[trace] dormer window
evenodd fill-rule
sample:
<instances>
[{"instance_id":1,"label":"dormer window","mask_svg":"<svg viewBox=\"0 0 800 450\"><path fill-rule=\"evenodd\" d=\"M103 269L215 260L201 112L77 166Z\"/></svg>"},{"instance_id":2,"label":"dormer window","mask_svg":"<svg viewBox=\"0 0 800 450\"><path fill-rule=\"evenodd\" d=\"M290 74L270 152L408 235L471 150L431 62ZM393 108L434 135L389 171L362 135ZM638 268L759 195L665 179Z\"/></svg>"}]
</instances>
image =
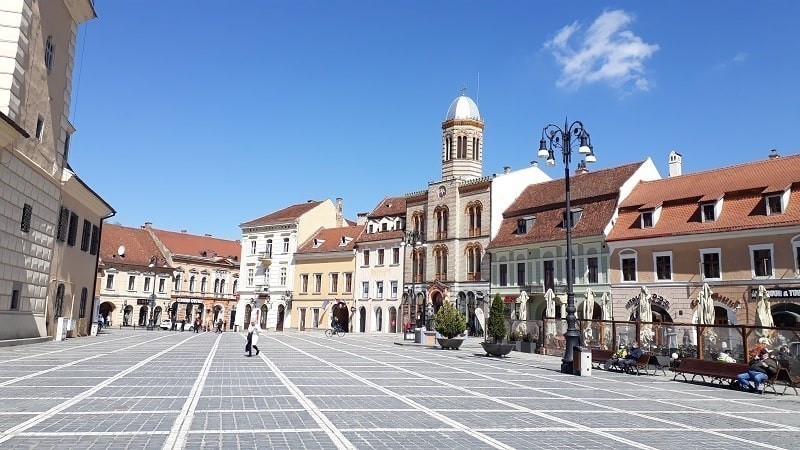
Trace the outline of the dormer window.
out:
<instances>
[{"instance_id":1,"label":"dormer window","mask_svg":"<svg viewBox=\"0 0 800 450\"><path fill-rule=\"evenodd\" d=\"M535 217L524 217L517 220L517 226L515 234L522 235L527 234L532 228L535 221Z\"/></svg>"},{"instance_id":2,"label":"dormer window","mask_svg":"<svg viewBox=\"0 0 800 450\"><path fill-rule=\"evenodd\" d=\"M651 228L653 227L653 212L652 210L650 211L643 211L640 216L640 224L642 229Z\"/></svg>"},{"instance_id":3,"label":"dormer window","mask_svg":"<svg viewBox=\"0 0 800 450\"><path fill-rule=\"evenodd\" d=\"M353 238L345 236L342 236L340 240L340 242L339 246L346 246Z\"/></svg>"},{"instance_id":4,"label":"dormer window","mask_svg":"<svg viewBox=\"0 0 800 450\"><path fill-rule=\"evenodd\" d=\"M770 195L765 198L766 202L767 210L767 215L778 214L783 213L783 208L781 195Z\"/></svg>"},{"instance_id":5,"label":"dormer window","mask_svg":"<svg viewBox=\"0 0 800 450\"><path fill-rule=\"evenodd\" d=\"M315 238L313 241L313 247L311 248L317 248L321 246L324 241L324 240L319 239Z\"/></svg>"},{"instance_id":6,"label":"dormer window","mask_svg":"<svg viewBox=\"0 0 800 450\"><path fill-rule=\"evenodd\" d=\"M571 212L570 225L573 229L580 219L582 215L582 209L572 209ZM565 211L562 215L562 228L566 228L567 220L567 216Z\"/></svg>"},{"instance_id":7,"label":"dormer window","mask_svg":"<svg viewBox=\"0 0 800 450\"><path fill-rule=\"evenodd\" d=\"M374 231L373 224L370 224L368 228L368 233L370 234L374 233Z\"/></svg>"},{"instance_id":8,"label":"dormer window","mask_svg":"<svg viewBox=\"0 0 800 450\"><path fill-rule=\"evenodd\" d=\"M715 204L711 203L701 205L701 214L703 223L704 222L716 221Z\"/></svg>"}]
</instances>

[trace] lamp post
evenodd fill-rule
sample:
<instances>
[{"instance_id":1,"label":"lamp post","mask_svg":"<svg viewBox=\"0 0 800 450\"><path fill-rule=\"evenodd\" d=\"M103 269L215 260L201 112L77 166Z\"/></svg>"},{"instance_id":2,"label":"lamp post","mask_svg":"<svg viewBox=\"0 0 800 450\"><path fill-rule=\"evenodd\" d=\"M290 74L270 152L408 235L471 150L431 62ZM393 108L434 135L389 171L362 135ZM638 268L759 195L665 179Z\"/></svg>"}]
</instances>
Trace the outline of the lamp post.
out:
<instances>
[{"instance_id":1,"label":"lamp post","mask_svg":"<svg viewBox=\"0 0 800 450\"><path fill-rule=\"evenodd\" d=\"M412 281L411 290L409 298L412 298L411 306L415 308L415 314L418 308L415 288L417 267L416 260L416 247L425 245L422 240L423 236L419 230L415 229L411 231L405 231L404 244L412 246L412 271L411 269ZM427 311L423 303L422 311L423 317L422 324L417 322L418 327L424 327L426 324Z\"/></svg>"},{"instance_id":2,"label":"lamp post","mask_svg":"<svg viewBox=\"0 0 800 450\"><path fill-rule=\"evenodd\" d=\"M123 299L123 312L122 310L123 316L123 326L128 326L127 309L127 299Z\"/></svg>"},{"instance_id":3,"label":"lamp post","mask_svg":"<svg viewBox=\"0 0 800 450\"><path fill-rule=\"evenodd\" d=\"M155 256L151 256L148 267L153 269L153 288L152 293L149 298L149 309L150 311L148 324L147 329L150 330L155 330L155 308L157 299L156 292L156 287L157 275L155 269L157 265L159 257Z\"/></svg>"},{"instance_id":4,"label":"lamp post","mask_svg":"<svg viewBox=\"0 0 800 450\"><path fill-rule=\"evenodd\" d=\"M573 373L573 347L580 345L580 332L577 327L576 309L573 288L572 243L572 214L570 202L570 168L573 142L572 137L578 138L578 153L583 154L585 163L592 163L596 162L589 134L580 121L575 121L571 124L565 119L564 129L551 123L544 127L537 156L545 159L548 166L555 166L555 151L561 151L565 173L565 206L566 210L564 222L566 233L566 263L567 291L567 303L566 310L567 330L564 334L565 342L565 349L561 369L562 373Z\"/></svg>"}]
</instances>

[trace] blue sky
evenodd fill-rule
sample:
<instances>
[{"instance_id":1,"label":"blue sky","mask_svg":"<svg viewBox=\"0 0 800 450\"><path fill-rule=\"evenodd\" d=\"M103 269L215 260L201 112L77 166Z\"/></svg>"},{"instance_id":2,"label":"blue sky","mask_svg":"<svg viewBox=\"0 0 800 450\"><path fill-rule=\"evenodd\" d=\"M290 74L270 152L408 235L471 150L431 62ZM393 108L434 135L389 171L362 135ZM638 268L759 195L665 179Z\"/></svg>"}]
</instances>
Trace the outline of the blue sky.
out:
<instances>
[{"instance_id":1,"label":"blue sky","mask_svg":"<svg viewBox=\"0 0 800 450\"><path fill-rule=\"evenodd\" d=\"M506 165L518 170L535 159L543 126L579 118L591 134L599 169L652 157L663 177L667 175L667 154L674 149L682 153L684 173L766 158L771 148L784 155L798 153L800 42L795 31L800 1L617 2L439 1L248 1L231 3L203 0L96 1L98 18L81 27L73 88L72 121L78 130L72 140L70 162L77 172L119 212L111 221L135 227L151 220L155 227L239 239L238 224L304 200L343 197L346 217L372 210L383 197L420 190L440 177L441 121L463 84L485 117L484 174L500 173ZM554 178L563 177L563 165L546 171Z\"/></svg>"}]
</instances>

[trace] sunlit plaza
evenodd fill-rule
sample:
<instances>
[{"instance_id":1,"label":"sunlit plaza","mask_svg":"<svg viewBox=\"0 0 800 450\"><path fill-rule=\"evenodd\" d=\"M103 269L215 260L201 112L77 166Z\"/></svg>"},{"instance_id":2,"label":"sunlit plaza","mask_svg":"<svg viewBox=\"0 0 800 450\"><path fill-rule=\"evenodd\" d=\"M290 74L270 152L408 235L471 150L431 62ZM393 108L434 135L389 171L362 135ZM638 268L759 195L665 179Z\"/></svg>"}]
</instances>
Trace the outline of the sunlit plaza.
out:
<instances>
[{"instance_id":1,"label":"sunlit plaza","mask_svg":"<svg viewBox=\"0 0 800 450\"><path fill-rule=\"evenodd\" d=\"M633 375L594 369L589 377L562 374L558 357L514 352L507 358L486 357L477 338L469 338L459 350L441 350L404 341L402 335L351 335L326 337L320 332L262 333L259 356L246 357L244 334L234 333L149 331L109 329L97 337L0 348L0 448L448 448L796 448L800 437L800 401L795 394L750 394L723 387L672 380L671 374Z\"/></svg>"}]
</instances>

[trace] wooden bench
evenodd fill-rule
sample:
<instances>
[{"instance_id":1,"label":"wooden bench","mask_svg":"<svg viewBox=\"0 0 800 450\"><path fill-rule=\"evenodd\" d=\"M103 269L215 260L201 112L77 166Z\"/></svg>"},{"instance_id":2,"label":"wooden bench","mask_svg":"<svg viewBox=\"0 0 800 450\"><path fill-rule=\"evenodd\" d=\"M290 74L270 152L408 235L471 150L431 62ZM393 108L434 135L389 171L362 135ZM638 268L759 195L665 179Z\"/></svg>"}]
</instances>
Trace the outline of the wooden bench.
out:
<instances>
[{"instance_id":1,"label":"wooden bench","mask_svg":"<svg viewBox=\"0 0 800 450\"><path fill-rule=\"evenodd\" d=\"M698 375L706 382L706 377L710 378L710 383L717 383L721 385L726 381L731 385L738 375L749 371L751 367L747 364L739 363L728 363L720 361L703 360L691 358L684 358L678 366L672 369L675 373L673 380L680 374L687 382L686 374L692 374L692 382ZM779 371L760 384L760 393L764 393L767 388L771 388L777 394L774 387L778 375L782 372L779 366Z\"/></svg>"},{"instance_id":2,"label":"wooden bench","mask_svg":"<svg viewBox=\"0 0 800 450\"><path fill-rule=\"evenodd\" d=\"M591 363L597 367L594 367L598 369L602 368L606 361L612 358L614 351L596 348L591 348Z\"/></svg>"},{"instance_id":3,"label":"wooden bench","mask_svg":"<svg viewBox=\"0 0 800 450\"><path fill-rule=\"evenodd\" d=\"M636 375L640 375L643 370L645 374L648 374L648 368L650 360L651 354L647 353L643 353L638 359L634 360L628 360L624 366L617 366L618 368L627 372L628 373L633 374L635 370Z\"/></svg>"},{"instance_id":4,"label":"wooden bench","mask_svg":"<svg viewBox=\"0 0 800 450\"><path fill-rule=\"evenodd\" d=\"M651 355L649 361L649 366L653 366L653 374L651 375L656 375L658 370L661 370L666 377L666 369L670 368L670 364L671 360L669 356L663 356Z\"/></svg>"}]
</instances>

